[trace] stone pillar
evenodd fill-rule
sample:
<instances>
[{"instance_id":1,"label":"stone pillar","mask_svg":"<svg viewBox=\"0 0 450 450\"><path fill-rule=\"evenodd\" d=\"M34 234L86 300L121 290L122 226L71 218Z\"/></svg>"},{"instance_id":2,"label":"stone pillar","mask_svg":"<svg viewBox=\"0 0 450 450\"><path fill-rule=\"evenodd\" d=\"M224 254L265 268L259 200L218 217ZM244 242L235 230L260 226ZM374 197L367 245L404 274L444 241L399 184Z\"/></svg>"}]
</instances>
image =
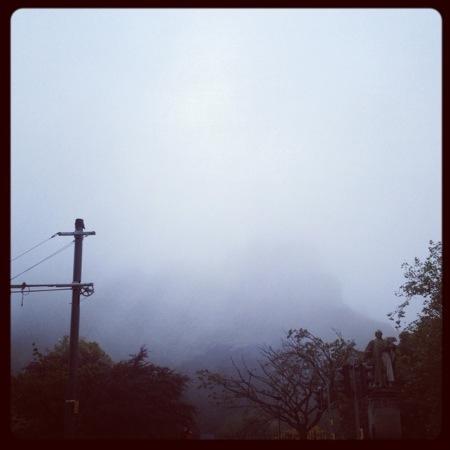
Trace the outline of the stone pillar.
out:
<instances>
[{"instance_id":1,"label":"stone pillar","mask_svg":"<svg viewBox=\"0 0 450 450\"><path fill-rule=\"evenodd\" d=\"M368 430L370 439L401 439L401 419L400 414L399 399L397 391L391 388L377 388L371 390L368 396Z\"/></svg>"}]
</instances>

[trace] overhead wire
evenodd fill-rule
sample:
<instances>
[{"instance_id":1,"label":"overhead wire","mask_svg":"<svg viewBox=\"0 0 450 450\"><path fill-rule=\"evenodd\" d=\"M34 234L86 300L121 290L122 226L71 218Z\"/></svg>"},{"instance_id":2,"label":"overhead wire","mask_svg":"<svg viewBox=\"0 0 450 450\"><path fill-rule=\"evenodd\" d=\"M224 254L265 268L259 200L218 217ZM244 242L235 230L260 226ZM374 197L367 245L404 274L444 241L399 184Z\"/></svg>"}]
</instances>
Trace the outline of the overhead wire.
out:
<instances>
[{"instance_id":1,"label":"overhead wire","mask_svg":"<svg viewBox=\"0 0 450 450\"><path fill-rule=\"evenodd\" d=\"M23 289L15 291L11 291L11 295L12 294L18 293L21 294L21 307L23 307L24 297L25 296L29 295L31 293L36 292L55 291L62 291L71 290L71 288L61 288L45 289L31 290L28 286L28 291L26 291Z\"/></svg>"},{"instance_id":2,"label":"overhead wire","mask_svg":"<svg viewBox=\"0 0 450 450\"><path fill-rule=\"evenodd\" d=\"M62 288L36 289L32 289L23 282L21 290L11 291L11 294L17 293L21 293L21 307L23 304L24 296L28 295L33 292L39 292L60 291L73 290L73 288ZM75 241L75 239L68 244L59 249L55 252L49 255L24 271L16 275L9 280L11 281L49 259L63 251L71 246ZM11 259L11 262L30 252L41 245L45 243L49 240L60 234L61 233L56 233L44 240L22 253ZM80 291L83 297L88 297L94 293L93 289L87 290L89 288L84 288ZM28 288L28 291L25 291L25 288ZM82 237L88 237L88 235ZM84 298L80 302L86 299Z\"/></svg>"},{"instance_id":3,"label":"overhead wire","mask_svg":"<svg viewBox=\"0 0 450 450\"><path fill-rule=\"evenodd\" d=\"M48 241L53 238L58 234L56 232L55 234L48 238L42 241L24 252L11 259L11 262L16 260L21 257L30 252L41 245L42 245Z\"/></svg>"},{"instance_id":4,"label":"overhead wire","mask_svg":"<svg viewBox=\"0 0 450 450\"><path fill-rule=\"evenodd\" d=\"M45 261L49 259L68 248L76 241L72 240L69 244L67 244L55 252L46 257L30 267L18 274L11 278L10 277L10 281L11 281L23 274L34 268Z\"/></svg>"},{"instance_id":5,"label":"overhead wire","mask_svg":"<svg viewBox=\"0 0 450 450\"><path fill-rule=\"evenodd\" d=\"M26 294L27 295L30 293L38 292L53 291L61 291L72 290L72 288L54 288L52 289L33 289L29 290ZM11 291L11 294L18 293L22 293L22 290L18 290L14 291Z\"/></svg>"}]
</instances>

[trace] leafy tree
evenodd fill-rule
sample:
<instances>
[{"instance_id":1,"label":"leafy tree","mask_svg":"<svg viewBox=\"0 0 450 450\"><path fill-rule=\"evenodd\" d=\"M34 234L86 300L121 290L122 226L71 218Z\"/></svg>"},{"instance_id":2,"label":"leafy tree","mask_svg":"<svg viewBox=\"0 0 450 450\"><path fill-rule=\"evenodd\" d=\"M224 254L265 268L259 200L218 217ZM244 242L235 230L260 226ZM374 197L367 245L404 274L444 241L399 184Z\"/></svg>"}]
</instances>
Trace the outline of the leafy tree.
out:
<instances>
[{"instance_id":1,"label":"leafy tree","mask_svg":"<svg viewBox=\"0 0 450 450\"><path fill-rule=\"evenodd\" d=\"M147 361L147 350L143 347L127 361L120 362L114 365L107 378L105 388L99 392L97 397L98 407L97 413L89 422L90 428L88 434L120 438L126 437L163 439L172 438L183 438L186 428L193 430L195 426L193 418L193 407L181 400L188 378L168 368L157 366Z\"/></svg>"},{"instance_id":2,"label":"leafy tree","mask_svg":"<svg viewBox=\"0 0 450 450\"><path fill-rule=\"evenodd\" d=\"M387 315L392 319L396 318L396 324L399 329L406 308L414 297L421 297L423 301L423 308L419 317L404 328L400 335L396 364L396 375L400 384L402 403L402 419L403 437L408 438L436 438L441 430L442 382L442 243L430 241L429 246L429 255L424 262L415 257L413 266L405 262L402 266L405 270L405 277L407 281L401 286L398 295L406 297L405 301L397 307L396 311Z\"/></svg>"},{"instance_id":3,"label":"leafy tree","mask_svg":"<svg viewBox=\"0 0 450 450\"><path fill-rule=\"evenodd\" d=\"M33 343L33 360L16 376L12 376L12 402L13 432L22 437L38 437L47 438L62 437L64 410L64 397L68 372L68 363L69 341L66 335L55 345L53 350L44 356ZM97 343L80 340L79 349L79 368L78 375L80 390L80 399L82 404L89 404L93 392L102 384L104 377L112 366L112 360L100 347Z\"/></svg>"},{"instance_id":4,"label":"leafy tree","mask_svg":"<svg viewBox=\"0 0 450 450\"><path fill-rule=\"evenodd\" d=\"M187 429L195 430L192 407L183 401L182 397L188 378L167 368L157 366L147 361L147 350L143 347L128 360L114 363L97 343L80 340L80 351L78 376L80 409L78 424L78 437L103 438L183 438ZM60 438L63 434L64 397L68 368L68 338L64 337L52 350L43 355L34 347L34 359L16 376L12 378L12 401L13 431L18 437L33 438Z\"/></svg>"},{"instance_id":5,"label":"leafy tree","mask_svg":"<svg viewBox=\"0 0 450 450\"><path fill-rule=\"evenodd\" d=\"M306 439L307 432L318 423L327 407L324 395L328 386L332 391L338 370L344 363L353 349L354 343L346 341L340 336L333 342L325 342L305 329L290 330L280 349L276 350L269 346L261 348L262 359L258 361L258 369L250 369L243 360L240 368L232 359L235 375L228 376L205 369L198 372L200 386L211 389L213 397L227 405L254 409L265 416L284 423L296 431L300 439ZM217 387L222 388L218 396L215 391Z\"/></svg>"},{"instance_id":6,"label":"leafy tree","mask_svg":"<svg viewBox=\"0 0 450 450\"><path fill-rule=\"evenodd\" d=\"M442 243L429 240L429 254L424 262L416 257L413 265L406 262L401 266L404 271L405 283L401 285L399 291L395 294L399 297L404 297L407 299L398 305L395 311L388 314L389 319L395 321L397 330L401 328L401 320L405 317L406 309L414 297L420 297L423 301L422 316L417 320L424 318L442 320ZM411 330L417 322L413 322L409 327Z\"/></svg>"}]
</instances>

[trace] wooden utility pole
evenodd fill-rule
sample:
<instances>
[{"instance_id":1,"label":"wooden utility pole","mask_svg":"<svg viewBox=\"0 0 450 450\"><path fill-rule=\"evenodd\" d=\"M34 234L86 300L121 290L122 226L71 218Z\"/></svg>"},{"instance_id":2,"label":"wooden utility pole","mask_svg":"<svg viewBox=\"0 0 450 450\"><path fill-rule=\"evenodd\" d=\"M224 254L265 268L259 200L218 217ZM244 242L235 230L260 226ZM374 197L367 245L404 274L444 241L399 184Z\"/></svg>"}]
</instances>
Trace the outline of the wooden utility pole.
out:
<instances>
[{"instance_id":1,"label":"wooden utility pole","mask_svg":"<svg viewBox=\"0 0 450 450\"><path fill-rule=\"evenodd\" d=\"M355 429L356 439L361 439L360 413L359 410L359 400L358 398L357 387L355 369L355 364L356 360L354 358L351 363L352 372L351 377L352 388L353 394L354 414L355 424Z\"/></svg>"},{"instance_id":2,"label":"wooden utility pole","mask_svg":"<svg viewBox=\"0 0 450 450\"><path fill-rule=\"evenodd\" d=\"M75 437L76 431L76 421L79 407L79 403L77 397L77 379L78 357L79 331L80 307L80 286L74 285L72 288L72 300L69 351L69 370L67 386L65 398L64 421L64 433L66 438L71 438ZM83 219L75 219L75 232L62 232L56 233L60 236L74 236L75 241L74 250L73 283L81 283L82 261L82 245L84 236L89 235L95 235L95 231L89 232L84 232L84 224Z\"/></svg>"},{"instance_id":3,"label":"wooden utility pole","mask_svg":"<svg viewBox=\"0 0 450 450\"><path fill-rule=\"evenodd\" d=\"M331 437L333 440L337 437L336 436L334 428L334 413L332 414L331 410L330 391L330 387L329 380L327 380L327 411L329 420Z\"/></svg>"},{"instance_id":4,"label":"wooden utility pole","mask_svg":"<svg viewBox=\"0 0 450 450\"><path fill-rule=\"evenodd\" d=\"M10 289L17 289L10 292L13 293L21 293L23 301L23 295L27 292L55 291L68 289L72 289L72 301L69 352L69 371L65 397L64 414L64 435L68 438L73 438L76 434L76 419L78 412L77 387L78 349L79 337L80 301L80 294L84 296L90 296L94 293L93 283L81 283L82 259L82 244L84 236L95 235L95 231L88 232L84 232L84 224L83 219L75 219L75 232L57 232L48 239L58 236L74 236L74 253L73 282L66 284L55 283L49 284L28 284L24 282L22 284L10 285ZM48 257L21 273L24 273L49 258ZM15 258L15 259L27 253L43 243L41 243ZM57 289L33 289L42 287L51 288ZM57 252L49 256L54 256Z\"/></svg>"}]
</instances>

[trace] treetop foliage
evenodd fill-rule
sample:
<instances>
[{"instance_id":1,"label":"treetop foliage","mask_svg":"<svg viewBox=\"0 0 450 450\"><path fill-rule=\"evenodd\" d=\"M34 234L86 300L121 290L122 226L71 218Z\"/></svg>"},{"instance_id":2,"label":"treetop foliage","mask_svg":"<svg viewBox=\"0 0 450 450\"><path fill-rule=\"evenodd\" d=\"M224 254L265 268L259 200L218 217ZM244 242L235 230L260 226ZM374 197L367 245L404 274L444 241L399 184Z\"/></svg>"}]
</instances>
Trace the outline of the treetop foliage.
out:
<instances>
[{"instance_id":1,"label":"treetop foliage","mask_svg":"<svg viewBox=\"0 0 450 450\"><path fill-rule=\"evenodd\" d=\"M80 339L78 376L80 411L78 421L78 432L80 437L101 438L183 438L186 428L195 431L194 408L182 399L189 378L166 367L160 367L148 361L148 353L146 347L141 347L137 354L133 355L127 360L114 363L98 344ZM64 410L64 395L67 377L69 341L66 336L55 345L53 350L43 354L34 346L34 359L16 376L12 377L12 399L13 431L18 437L45 438L62 438Z\"/></svg>"},{"instance_id":2,"label":"treetop foliage","mask_svg":"<svg viewBox=\"0 0 450 450\"><path fill-rule=\"evenodd\" d=\"M392 319L396 316L396 328L399 329L401 321L405 314L405 308L409 305L412 298L417 296L423 298L423 306L422 311L418 318L410 323L400 334L400 341L397 353L396 374L400 387L402 402L402 420L403 434L405 438L436 438L441 431L442 379L442 243L429 241L429 255L424 262L415 257L413 265L406 263L402 265L406 282L401 286L397 295L405 297L405 301L397 307L396 311L387 315Z\"/></svg>"},{"instance_id":3,"label":"treetop foliage","mask_svg":"<svg viewBox=\"0 0 450 450\"><path fill-rule=\"evenodd\" d=\"M401 326L402 320L405 316L405 311L414 297L421 297L424 301L421 315L432 318L441 318L442 314L442 241L434 242L430 239L429 244L429 254L423 262L418 257L414 258L414 264L410 264L406 262L401 266L404 271L404 275L406 282L402 284L396 294L397 296L406 298L406 300L397 306L396 310L388 314L389 319L395 321L395 325L398 330Z\"/></svg>"}]
</instances>

